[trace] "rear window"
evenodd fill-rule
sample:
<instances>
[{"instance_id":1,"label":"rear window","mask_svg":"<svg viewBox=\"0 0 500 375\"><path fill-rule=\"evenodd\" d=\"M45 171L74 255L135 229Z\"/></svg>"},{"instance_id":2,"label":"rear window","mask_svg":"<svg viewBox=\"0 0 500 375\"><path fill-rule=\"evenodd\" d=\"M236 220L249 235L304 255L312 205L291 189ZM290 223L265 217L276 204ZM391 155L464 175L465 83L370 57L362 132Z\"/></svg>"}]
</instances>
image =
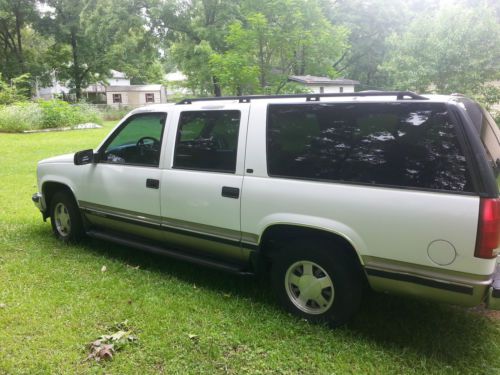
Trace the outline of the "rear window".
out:
<instances>
[{"instance_id":1,"label":"rear window","mask_svg":"<svg viewBox=\"0 0 500 375\"><path fill-rule=\"evenodd\" d=\"M267 154L268 172L270 176L404 187L413 188L465 192L473 191L465 157L458 143L454 126L450 120L445 105L437 103L356 103L352 104L314 103L315 104L269 105L267 129Z\"/></svg>"},{"instance_id":2,"label":"rear window","mask_svg":"<svg viewBox=\"0 0 500 375\"><path fill-rule=\"evenodd\" d=\"M500 185L500 131L495 121L492 117L487 111L483 109L483 120L481 130L481 139L486 151L490 162L492 167L498 184Z\"/></svg>"}]
</instances>

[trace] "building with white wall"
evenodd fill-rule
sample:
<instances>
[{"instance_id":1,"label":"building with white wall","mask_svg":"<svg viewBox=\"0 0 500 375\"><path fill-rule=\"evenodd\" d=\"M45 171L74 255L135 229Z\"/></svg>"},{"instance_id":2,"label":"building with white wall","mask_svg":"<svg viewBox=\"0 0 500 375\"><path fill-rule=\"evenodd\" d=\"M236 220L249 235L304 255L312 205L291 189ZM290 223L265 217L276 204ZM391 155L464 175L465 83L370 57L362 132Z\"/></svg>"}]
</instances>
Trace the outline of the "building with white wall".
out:
<instances>
[{"instance_id":1,"label":"building with white wall","mask_svg":"<svg viewBox=\"0 0 500 375\"><path fill-rule=\"evenodd\" d=\"M360 83L357 81L343 78L335 79L331 79L327 77L322 77L316 76L307 75L303 76L290 76L289 81L295 82L300 84L308 88L313 93L349 93L355 91L355 86Z\"/></svg>"},{"instance_id":2,"label":"building with white wall","mask_svg":"<svg viewBox=\"0 0 500 375\"><path fill-rule=\"evenodd\" d=\"M158 103L166 103L166 95L164 87L158 83L154 85L142 85L108 86L106 88L106 102L108 105L119 106L140 106Z\"/></svg>"}]
</instances>

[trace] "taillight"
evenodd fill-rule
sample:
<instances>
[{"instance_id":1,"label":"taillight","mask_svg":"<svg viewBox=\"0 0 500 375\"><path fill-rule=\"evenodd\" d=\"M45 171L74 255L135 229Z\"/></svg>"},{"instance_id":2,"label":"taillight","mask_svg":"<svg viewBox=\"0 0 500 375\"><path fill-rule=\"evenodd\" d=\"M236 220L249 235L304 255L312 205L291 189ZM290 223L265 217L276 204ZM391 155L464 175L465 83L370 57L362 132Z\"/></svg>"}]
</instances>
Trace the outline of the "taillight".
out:
<instances>
[{"instance_id":1,"label":"taillight","mask_svg":"<svg viewBox=\"0 0 500 375\"><path fill-rule=\"evenodd\" d=\"M494 250L499 247L500 231L500 199L495 199L481 198L480 203L479 218L475 253L475 257L487 259L495 258L497 255Z\"/></svg>"}]
</instances>

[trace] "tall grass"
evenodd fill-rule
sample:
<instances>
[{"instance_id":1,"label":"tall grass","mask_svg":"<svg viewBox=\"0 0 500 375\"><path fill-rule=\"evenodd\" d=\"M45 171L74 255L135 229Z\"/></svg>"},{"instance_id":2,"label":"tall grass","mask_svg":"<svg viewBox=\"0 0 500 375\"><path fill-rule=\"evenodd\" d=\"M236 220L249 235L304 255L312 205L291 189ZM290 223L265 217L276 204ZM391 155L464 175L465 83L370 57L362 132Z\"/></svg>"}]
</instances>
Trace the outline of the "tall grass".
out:
<instances>
[{"instance_id":1,"label":"tall grass","mask_svg":"<svg viewBox=\"0 0 500 375\"><path fill-rule=\"evenodd\" d=\"M58 100L51 100L49 101L27 102L16 103L0 107L0 132L20 132L28 130L69 127L88 122L101 124L103 120L100 112L93 106L86 104L71 105L66 102Z\"/></svg>"},{"instance_id":2,"label":"tall grass","mask_svg":"<svg viewBox=\"0 0 500 375\"><path fill-rule=\"evenodd\" d=\"M5 106L0 106L0 132L19 132L25 130L41 129L43 125L43 115L42 110L37 103L24 102L14 104Z\"/></svg>"}]
</instances>

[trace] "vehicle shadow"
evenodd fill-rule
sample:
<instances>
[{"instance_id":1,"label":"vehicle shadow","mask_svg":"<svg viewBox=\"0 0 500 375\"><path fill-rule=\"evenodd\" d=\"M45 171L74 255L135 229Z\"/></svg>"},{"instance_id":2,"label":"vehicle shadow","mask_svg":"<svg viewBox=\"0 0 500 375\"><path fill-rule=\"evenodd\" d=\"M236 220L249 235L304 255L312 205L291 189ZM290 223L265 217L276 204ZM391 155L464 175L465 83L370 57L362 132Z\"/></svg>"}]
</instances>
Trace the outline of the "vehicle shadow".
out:
<instances>
[{"instance_id":1,"label":"vehicle shadow","mask_svg":"<svg viewBox=\"0 0 500 375\"><path fill-rule=\"evenodd\" d=\"M467 308L397 296L393 296L371 292L366 295L359 312L348 326L349 330L357 336L370 341L387 349L395 349L412 352L424 357L428 360L437 361L445 366L455 367L465 363L467 367L481 367L494 361L498 362L497 354L491 346L491 342L498 342L499 325L476 311Z\"/></svg>"},{"instance_id":2,"label":"vehicle shadow","mask_svg":"<svg viewBox=\"0 0 500 375\"><path fill-rule=\"evenodd\" d=\"M465 308L370 292L365 295L364 301L359 312L347 326L331 332L333 338L339 335L345 335L359 342L370 342L381 347L383 351L411 352L430 361L436 361L440 364L454 368L461 363L480 368L481 363L491 363L495 357L495 352L489 345L497 340L499 326L483 316ZM220 293L229 293L239 297L250 298L255 302L267 305L278 310L267 277L244 277L226 273L181 261L97 240L87 240L83 246L85 250L142 269L174 277L184 282Z\"/></svg>"}]
</instances>

